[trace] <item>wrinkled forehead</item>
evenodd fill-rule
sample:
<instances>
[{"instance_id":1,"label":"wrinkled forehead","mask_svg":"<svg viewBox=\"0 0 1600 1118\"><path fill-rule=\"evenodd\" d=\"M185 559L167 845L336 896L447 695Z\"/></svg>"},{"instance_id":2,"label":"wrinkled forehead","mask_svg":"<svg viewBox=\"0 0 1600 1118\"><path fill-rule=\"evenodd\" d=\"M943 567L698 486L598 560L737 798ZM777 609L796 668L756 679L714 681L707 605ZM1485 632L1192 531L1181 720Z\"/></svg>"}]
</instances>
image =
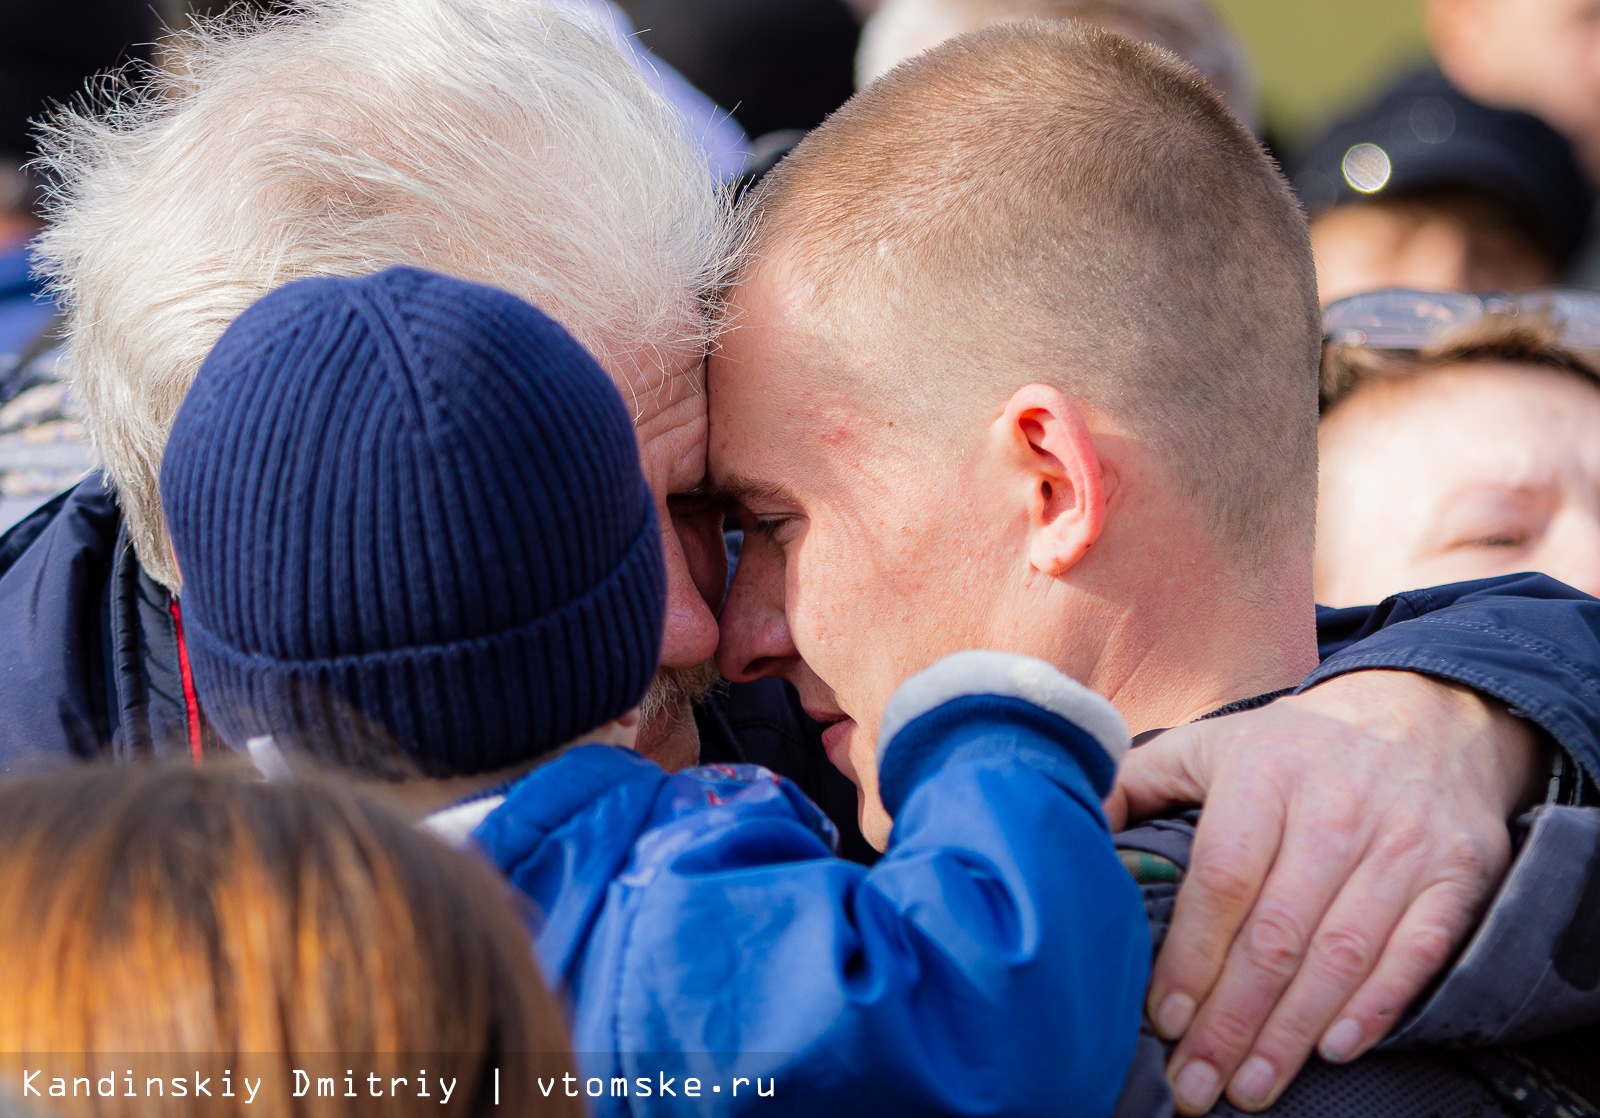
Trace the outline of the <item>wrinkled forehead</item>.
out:
<instances>
[{"instance_id":1,"label":"wrinkled forehead","mask_svg":"<svg viewBox=\"0 0 1600 1118\"><path fill-rule=\"evenodd\" d=\"M632 419L646 479L659 498L695 489L703 484L706 456L706 419L705 356L702 344L676 344L620 349L620 356L604 358L602 363L619 392Z\"/></svg>"},{"instance_id":2,"label":"wrinkled forehead","mask_svg":"<svg viewBox=\"0 0 1600 1118\"><path fill-rule=\"evenodd\" d=\"M637 427L647 427L662 411L683 411L687 402L696 401L702 415L705 407L706 350L700 343L669 342L661 344L622 349L618 356L602 358L601 363L627 404Z\"/></svg>"}]
</instances>

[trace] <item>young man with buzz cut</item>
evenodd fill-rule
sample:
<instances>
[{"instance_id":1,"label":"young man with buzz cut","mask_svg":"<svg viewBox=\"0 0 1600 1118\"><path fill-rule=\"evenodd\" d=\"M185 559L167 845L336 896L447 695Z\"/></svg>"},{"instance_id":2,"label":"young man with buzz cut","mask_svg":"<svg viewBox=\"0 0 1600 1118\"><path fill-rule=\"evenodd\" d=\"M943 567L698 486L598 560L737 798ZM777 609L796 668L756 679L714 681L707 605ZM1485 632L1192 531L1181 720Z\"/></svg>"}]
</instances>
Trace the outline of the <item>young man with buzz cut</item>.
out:
<instances>
[{"instance_id":1,"label":"young man with buzz cut","mask_svg":"<svg viewBox=\"0 0 1600 1118\"><path fill-rule=\"evenodd\" d=\"M1507 821L1531 801L1541 773L1529 724L1454 691L1393 674L1377 678L1372 708L1394 719L1481 717L1480 732L1440 747L1306 751L1292 734L1265 749L1188 722L1255 707L1254 728L1336 706L1347 677L1323 683L1312 589L1320 314L1304 217L1276 167L1194 71L1164 53L1107 33L1037 22L988 29L925 53L869 86L779 165L752 201L753 236L709 370L712 481L739 503L747 539L722 622L719 667L735 683L775 674L793 682L836 764L857 782L867 837L893 853L904 823L878 794L878 728L896 684L959 648L990 648L1039 658L1111 699L1137 736L1179 727L1133 753L1110 806L1113 818L1207 800L1206 826L1171 855L1190 866L1147 1003L1157 1030L1177 1044L1168 1069L1180 1112L1206 1113L1223 1093L1244 1109L1350 1104L1387 1057L1308 1074L1312 1087L1282 1098L1311 1047L1341 1063L1375 1046L1462 940L1503 873L1512 849ZM1444 1077L1451 1104L1496 1106L1488 1085L1419 1056L1398 1075ZM1160 1050L1130 1075L1124 1113L1159 1112ZM1439 1009L1422 1033L1462 1041L1463 1023ZM1495 976L1457 970L1444 985L1455 992ZM1514 1012L1478 1044L1519 1035ZM1433 591L1435 604L1482 590L1472 585ZM1509 884L1489 918L1521 902ZM1564 914L1538 907L1524 918L1560 924ZM1530 713L1561 742L1564 728Z\"/></svg>"}]
</instances>

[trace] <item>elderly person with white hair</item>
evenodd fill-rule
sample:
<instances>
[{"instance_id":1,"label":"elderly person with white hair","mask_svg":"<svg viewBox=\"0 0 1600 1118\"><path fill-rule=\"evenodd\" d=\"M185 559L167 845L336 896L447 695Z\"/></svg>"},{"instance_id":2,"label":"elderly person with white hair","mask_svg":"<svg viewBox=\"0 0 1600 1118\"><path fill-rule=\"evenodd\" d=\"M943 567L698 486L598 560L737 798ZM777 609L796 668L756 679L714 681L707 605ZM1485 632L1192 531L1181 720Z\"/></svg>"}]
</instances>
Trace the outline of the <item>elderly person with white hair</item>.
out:
<instances>
[{"instance_id":1,"label":"elderly person with white hair","mask_svg":"<svg viewBox=\"0 0 1600 1118\"><path fill-rule=\"evenodd\" d=\"M699 757L691 701L709 689L726 568L719 511L702 493L706 424L702 366L710 328L704 297L726 270L734 242L728 210L689 128L618 44L615 27L568 0L310 0L281 15L205 26L170 45L167 68L102 111L58 115L48 147L59 188L40 254L66 310L71 376L104 470L17 527L0 546L0 710L0 766L64 757L202 751L216 744L189 679L177 571L155 485L169 427L203 357L233 318L266 292L301 276L363 274L406 263L502 287L551 313L597 356L632 404L645 472L659 503L671 589L660 679L645 704L640 751L675 769ZM756 702L787 769L828 768L794 742L812 730L775 689ZM739 751L722 739L713 755Z\"/></svg>"},{"instance_id":2,"label":"elderly person with white hair","mask_svg":"<svg viewBox=\"0 0 1600 1118\"><path fill-rule=\"evenodd\" d=\"M129 97L105 114L59 117L51 144L62 193L40 251L69 315L71 376L109 485L88 481L8 537L5 601L30 600L4 649L8 728L0 733L0 755L8 767L41 754L204 750L210 739L188 676L177 592L180 588L155 485L169 427L202 358L234 317L267 291L301 276L360 274L409 263L503 287L552 313L599 357L633 404L645 471L661 503L671 573L670 627L642 751L677 766L697 757L689 700L709 686L717 630L710 606L726 578L719 517L668 504L669 494L693 494L701 484L705 423L701 368L708 332L700 297L722 268L728 241L725 208L682 121L615 45L609 29L571 6L497 0L318 0L293 16L211 27L178 40L150 95Z\"/></svg>"},{"instance_id":3,"label":"elderly person with white hair","mask_svg":"<svg viewBox=\"0 0 1600 1118\"><path fill-rule=\"evenodd\" d=\"M735 686L696 712L693 701L709 687L727 573L719 507L703 491L707 425L703 365L710 329L704 297L726 272L733 242L727 208L683 123L600 26L542 0L305 0L283 16L193 34L172 49L168 71L103 112L58 118L52 156L60 190L42 250L67 314L71 375L104 469L0 539L0 770L108 755L123 761L166 752L202 754L218 745L188 668L180 587L156 485L170 426L204 356L234 318L265 293L300 276L358 275L409 264L501 287L545 309L598 357L631 403L644 472L659 506L669 588L660 677L646 700L638 751L672 769L706 758L764 760L814 791L844 784L843 804L824 804L847 835L854 829L854 789L830 767L794 696L773 681ZM1443 750L1482 731L1506 686L1483 702L1422 677L1355 669L1417 669L1455 681L1509 680L1600 756L1600 721L1579 688L1553 686L1550 664L1600 661L1586 603L1515 586L1411 601L1329 630L1319 680L1350 671L1311 704L1231 715L1167 734L1133 794L1146 803L1170 795L1186 757L1209 756L1215 773L1193 797L1238 800L1240 773L1292 773L1337 799L1341 765ZM1258 878L1227 898L1186 887L1166 951L1165 1000L1189 999L1184 1021L1159 1017L1169 1035L1221 1013L1207 998L1219 975L1231 1017L1255 1028L1206 1051L1224 1070L1235 1065L1305 956L1275 958L1265 981L1247 953L1228 952L1260 889ZM1290 1062L1314 1041L1282 1027L1266 1034ZM1319 976L1335 1009L1365 976ZM1209 817L1221 851L1229 828L1251 823L1213 807ZM1451 625L1405 620L1450 602ZM1278 916L1316 929L1322 907ZM1269 833L1251 824L1235 850Z\"/></svg>"}]
</instances>

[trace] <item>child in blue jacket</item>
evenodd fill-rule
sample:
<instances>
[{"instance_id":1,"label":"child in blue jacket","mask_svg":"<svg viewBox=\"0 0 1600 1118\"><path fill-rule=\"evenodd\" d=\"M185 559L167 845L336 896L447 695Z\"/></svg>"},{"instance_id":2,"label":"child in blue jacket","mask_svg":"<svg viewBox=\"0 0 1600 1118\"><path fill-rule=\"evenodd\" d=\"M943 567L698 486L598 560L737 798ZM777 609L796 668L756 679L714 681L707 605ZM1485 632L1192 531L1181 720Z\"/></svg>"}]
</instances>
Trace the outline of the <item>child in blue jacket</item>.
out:
<instances>
[{"instance_id":1,"label":"child in blue jacket","mask_svg":"<svg viewBox=\"0 0 1600 1118\"><path fill-rule=\"evenodd\" d=\"M671 775L622 747L585 744L549 759L561 745L626 722L656 669L665 598L658 528L624 404L601 368L550 319L505 293L404 268L361 279L302 280L266 297L231 326L201 369L173 429L161 472L162 495L184 584L180 604L196 693L227 744L303 755L392 778L478 777L492 785L545 760L502 793L481 796L434 821L459 832L485 815L475 841L533 902L535 949L549 979L568 997L583 1079L550 1087L589 1098L596 1114L1109 1115L1133 1054L1151 949L1139 893L1117 858L1100 808L1128 739L1111 705L1042 662L985 651L952 656L903 685L881 728L881 792L896 824L888 853L870 870L834 857L832 826L795 787L754 766L712 767Z\"/></svg>"},{"instance_id":2,"label":"child in blue jacket","mask_svg":"<svg viewBox=\"0 0 1600 1118\"><path fill-rule=\"evenodd\" d=\"M833 827L792 785L754 766L706 767L674 775L614 747L584 747L532 772L477 831L478 842L545 914L535 927L536 949L547 975L573 992L575 1052L603 1098L595 1113L767 1113L781 1099L794 1115L1005 1114L1084 1115L1111 1113L1130 1063L1150 954L1144 912L1113 850L1099 806L1126 740L1120 719L1106 702L1036 659L972 651L947 658L903 685L886 712L880 756L881 796L896 822L888 851L871 870L832 856Z\"/></svg>"}]
</instances>

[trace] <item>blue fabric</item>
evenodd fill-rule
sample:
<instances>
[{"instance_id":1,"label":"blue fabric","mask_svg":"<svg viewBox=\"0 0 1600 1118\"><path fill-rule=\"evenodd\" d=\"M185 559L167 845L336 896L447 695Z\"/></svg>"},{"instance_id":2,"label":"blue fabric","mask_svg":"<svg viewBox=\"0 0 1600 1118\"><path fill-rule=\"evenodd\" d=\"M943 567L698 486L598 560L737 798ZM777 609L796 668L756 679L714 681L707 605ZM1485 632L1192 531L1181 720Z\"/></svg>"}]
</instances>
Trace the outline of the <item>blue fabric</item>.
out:
<instances>
[{"instance_id":1,"label":"blue fabric","mask_svg":"<svg viewBox=\"0 0 1600 1118\"><path fill-rule=\"evenodd\" d=\"M43 286L30 269L28 246L0 254L0 376L9 371L10 364L32 344L55 315L55 303L44 295Z\"/></svg>"},{"instance_id":2,"label":"blue fabric","mask_svg":"<svg viewBox=\"0 0 1600 1118\"><path fill-rule=\"evenodd\" d=\"M637 704L656 672L665 614L665 576L654 502L642 475L629 411L600 365L552 319L506 292L410 268L396 268L360 279L318 278L283 286L238 316L203 363L176 419L161 465L161 499L184 582L181 602L196 690L221 738L237 749L258 734L274 734L347 766L392 761L395 746L431 776L486 772L527 761L621 715Z\"/></svg>"},{"instance_id":3,"label":"blue fabric","mask_svg":"<svg viewBox=\"0 0 1600 1118\"><path fill-rule=\"evenodd\" d=\"M595 745L574 750L526 777L475 834L483 849L533 902L536 951L549 979L571 996L575 1046L585 1076L601 1077L608 1094L591 1102L595 1114L780 1112L798 1115L1109 1115L1132 1060L1151 952L1138 890L1115 856L1098 801L1104 782L1084 773L1080 731L1021 702L960 699L912 722L884 748L882 766L906 784L888 851L872 870L834 857L832 825L791 784L756 766L713 766L672 775L625 751ZM612 1077L653 1084L654 1099L612 1097ZM772 1090L771 1099L729 1090L739 1076ZM682 1098L685 1076L700 1080L706 1099ZM659 1098L662 1077L677 1080L678 1098Z\"/></svg>"},{"instance_id":4,"label":"blue fabric","mask_svg":"<svg viewBox=\"0 0 1600 1118\"><path fill-rule=\"evenodd\" d=\"M1373 607L1318 611L1318 633L1323 663L1303 682L1301 690L1350 671L1384 668L1417 672L1456 682L1498 699L1545 731L1583 766L1590 778L1600 783L1600 601L1544 575L1527 573L1454 584L1396 595Z\"/></svg>"},{"instance_id":5,"label":"blue fabric","mask_svg":"<svg viewBox=\"0 0 1600 1118\"><path fill-rule=\"evenodd\" d=\"M1096 812L1112 787L1117 767L1090 734L1061 716L1014 697L1003 695L964 695L918 717L916 735L897 734L895 750L885 750L879 777L880 800L891 817L896 817L905 801L932 771L949 764L976 744L985 757L1014 756L1066 787L1088 786L1087 805ZM1049 748L1040 749L1041 740L1050 742Z\"/></svg>"}]
</instances>

